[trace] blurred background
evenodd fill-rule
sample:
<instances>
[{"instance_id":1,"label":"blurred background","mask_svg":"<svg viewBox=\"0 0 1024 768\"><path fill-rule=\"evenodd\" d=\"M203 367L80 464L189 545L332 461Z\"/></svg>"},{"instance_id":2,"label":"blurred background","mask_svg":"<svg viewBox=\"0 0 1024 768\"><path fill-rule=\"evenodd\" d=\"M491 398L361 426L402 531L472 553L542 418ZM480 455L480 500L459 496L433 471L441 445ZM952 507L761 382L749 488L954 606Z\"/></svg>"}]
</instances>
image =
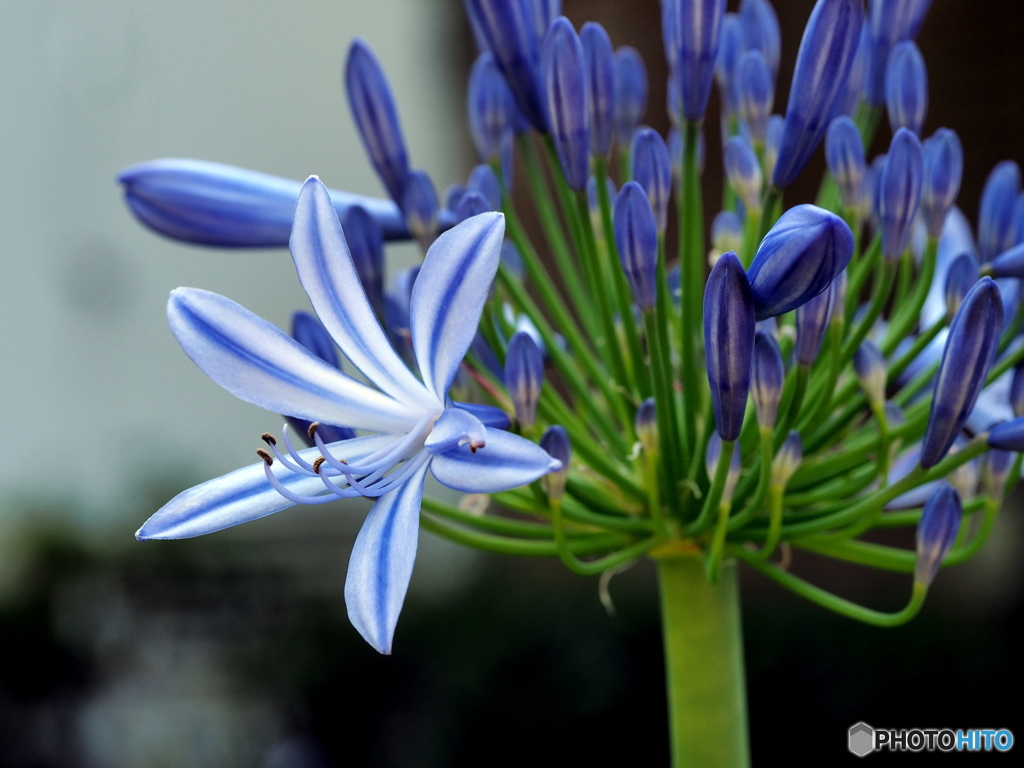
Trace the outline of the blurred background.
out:
<instances>
[{"instance_id":1,"label":"blurred background","mask_svg":"<svg viewBox=\"0 0 1024 768\"><path fill-rule=\"evenodd\" d=\"M611 581L614 617L598 599L597 581L568 574L558 563L509 559L465 550L424 534L393 657L379 657L346 620L342 591L350 545L368 506L358 503L295 509L199 540L137 544L131 534L157 507L186 487L253 461L261 431L280 429L280 419L233 398L197 371L171 339L163 312L168 291L185 284L221 292L282 327L306 302L286 251L217 251L165 241L139 226L123 205L114 176L127 164L160 157L192 157L225 162L296 179L318 173L329 186L382 195L352 125L339 78L347 44L357 34L371 43L392 81L414 166L427 169L439 188L464 179L474 162L464 118L464 88L475 50L458 0L152 2L148 0L56 0L27 4L0 0L0 308L0 411L9 449L0 465L0 766L433 766L546 764L558 760L661 765L668 761L655 572L644 562ZM742 574L753 758L846 759L846 728L860 719L879 726L1008 727L1024 738L1022 716L1001 697L1022 683L1024 533L1020 496L1013 497L982 556L939 577L921 617L897 631L864 627L806 604L750 572ZM936 2L918 40L929 68L931 100L926 134L943 125L958 131L967 156L960 204L973 221L985 176L1000 158L1023 160L1024 7L1015 0ZM600 20L616 45L632 44L643 52L652 82L647 122L665 132L665 70L656 0L565 0L572 21ZM793 566L824 585L879 609L903 605L907 580L799 556ZM810 0L778 0L784 51L775 109L780 112ZM721 182L716 93L707 122L706 200L716 200ZM820 152L785 202L811 201L824 165ZM389 270L413 263L415 248L389 248ZM888 145L888 127L881 127L875 150Z\"/></svg>"}]
</instances>

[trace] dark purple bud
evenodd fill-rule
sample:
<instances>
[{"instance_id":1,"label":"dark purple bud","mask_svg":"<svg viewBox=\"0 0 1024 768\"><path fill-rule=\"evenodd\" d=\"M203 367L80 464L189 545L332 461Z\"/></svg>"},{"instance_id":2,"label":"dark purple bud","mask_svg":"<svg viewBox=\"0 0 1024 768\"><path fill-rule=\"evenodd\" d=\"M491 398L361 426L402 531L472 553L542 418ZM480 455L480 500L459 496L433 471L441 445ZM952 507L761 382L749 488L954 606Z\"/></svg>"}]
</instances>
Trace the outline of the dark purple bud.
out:
<instances>
[{"instance_id":1,"label":"dark purple bud","mask_svg":"<svg viewBox=\"0 0 1024 768\"><path fill-rule=\"evenodd\" d=\"M949 483L942 482L925 504L917 530L917 557L914 575L914 583L927 587L933 581L944 559L956 540L962 517L962 506L960 495Z\"/></svg>"},{"instance_id":2,"label":"dark purple bud","mask_svg":"<svg viewBox=\"0 0 1024 768\"><path fill-rule=\"evenodd\" d=\"M772 115L767 122L765 141L764 162L765 176L768 180L774 177L774 171L785 130L785 121L783 117L778 115Z\"/></svg>"},{"instance_id":3,"label":"dark purple bud","mask_svg":"<svg viewBox=\"0 0 1024 768\"><path fill-rule=\"evenodd\" d=\"M1024 416L1024 365L1020 365L1015 369L1011 384L1009 395L1009 403L1013 412L1015 417L1020 417Z\"/></svg>"},{"instance_id":4,"label":"dark purple bud","mask_svg":"<svg viewBox=\"0 0 1024 768\"><path fill-rule=\"evenodd\" d=\"M544 378L544 370L543 357L532 337L526 332L516 332L508 343L505 362L504 380L512 401L517 421L523 429L531 430L536 420L536 413Z\"/></svg>"},{"instance_id":5,"label":"dark purple bud","mask_svg":"<svg viewBox=\"0 0 1024 768\"><path fill-rule=\"evenodd\" d=\"M480 193L487 201L491 211L501 211L501 186L497 176L494 171L489 165L482 164L475 167L471 172L467 182L467 191Z\"/></svg>"},{"instance_id":6,"label":"dark purple bud","mask_svg":"<svg viewBox=\"0 0 1024 768\"><path fill-rule=\"evenodd\" d=\"M638 407L635 418L635 430L645 453L649 456L658 453L658 435L656 417L656 405L654 397L645 399Z\"/></svg>"},{"instance_id":7,"label":"dark purple bud","mask_svg":"<svg viewBox=\"0 0 1024 768\"><path fill-rule=\"evenodd\" d=\"M774 80L768 65L760 52L756 50L748 50L740 59L736 66L733 82L739 115L746 125L753 141L763 142L774 101Z\"/></svg>"},{"instance_id":8,"label":"dark purple bud","mask_svg":"<svg viewBox=\"0 0 1024 768\"><path fill-rule=\"evenodd\" d=\"M624 46L615 51L615 75L614 88L615 130L619 146L624 149L630 147L635 129L639 126L645 114L647 105L648 85L646 68L642 58L635 48Z\"/></svg>"},{"instance_id":9,"label":"dark purple bud","mask_svg":"<svg viewBox=\"0 0 1024 768\"><path fill-rule=\"evenodd\" d=\"M702 119L706 110L714 77L723 17L725 10L725 0L664 0L662 4L663 37L670 69L677 73L680 90L683 116L690 121L698 121Z\"/></svg>"},{"instance_id":10,"label":"dark purple bud","mask_svg":"<svg viewBox=\"0 0 1024 768\"><path fill-rule=\"evenodd\" d=\"M999 278L1009 277L1014 278L1024 278L1024 243L1013 247L1005 251L992 260L987 269L989 274L994 277Z\"/></svg>"},{"instance_id":11,"label":"dark purple bud","mask_svg":"<svg viewBox=\"0 0 1024 768\"><path fill-rule=\"evenodd\" d=\"M439 204L435 188L428 175L422 170L410 171L406 179L401 205L410 231L425 250L433 242L438 233Z\"/></svg>"},{"instance_id":12,"label":"dark purple bud","mask_svg":"<svg viewBox=\"0 0 1024 768\"><path fill-rule=\"evenodd\" d=\"M739 14L727 12L723 18L718 53L715 68L715 79L719 87L724 112L728 115L735 115L738 111L735 88L733 88L733 78L737 64L745 49L742 25ZM669 102L679 102L678 111L670 107L670 113L674 112L681 116L681 95L677 81L669 83ZM670 75L670 81L674 78Z\"/></svg>"},{"instance_id":13,"label":"dark purple bud","mask_svg":"<svg viewBox=\"0 0 1024 768\"><path fill-rule=\"evenodd\" d=\"M850 228L840 217L816 206L805 204L793 207L780 217L761 243L748 273L758 320L780 315L795 309L824 291L849 262L853 252L854 242Z\"/></svg>"},{"instance_id":14,"label":"dark purple bud","mask_svg":"<svg viewBox=\"0 0 1024 768\"><path fill-rule=\"evenodd\" d=\"M796 341L794 349L795 358L798 364L806 366L812 365L818 356L825 333L832 318L837 292L842 281L837 278L828 288L796 309Z\"/></svg>"},{"instance_id":15,"label":"dark purple bud","mask_svg":"<svg viewBox=\"0 0 1024 768\"><path fill-rule=\"evenodd\" d=\"M780 349L773 335L759 329L755 334L751 379L751 394L755 405L758 423L761 428L770 430L775 427L785 374L784 366Z\"/></svg>"},{"instance_id":16,"label":"dark purple bud","mask_svg":"<svg viewBox=\"0 0 1024 768\"><path fill-rule=\"evenodd\" d=\"M298 343L333 367L339 368L337 349L332 339L317 317L306 312L298 311L293 314L292 323L292 336ZM317 431L324 441L329 443L352 438L356 435L350 428L324 424L320 424ZM311 445L312 441L308 437L308 432L311 422L287 416L286 420L297 432L307 444Z\"/></svg>"},{"instance_id":17,"label":"dark purple bud","mask_svg":"<svg viewBox=\"0 0 1024 768\"><path fill-rule=\"evenodd\" d=\"M871 49L870 23L865 19L861 27L857 50L843 89L836 101L833 114L837 116L841 115L854 116L857 108L861 101L865 98L870 69Z\"/></svg>"},{"instance_id":18,"label":"dark purple bud","mask_svg":"<svg viewBox=\"0 0 1024 768\"><path fill-rule=\"evenodd\" d=\"M886 369L885 360L877 346L871 340L864 340L854 354L853 365L856 377L869 402L875 406L885 402Z\"/></svg>"},{"instance_id":19,"label":"dark purple bud","mask_svg":"<svg viewBox=\"0 0 1024 768\"><path fill-rule=\"evenodd\" d=\"M951 324L937 376L926 433L922 445L920 465L927 469L941 461L960 432L984 385L996 353L1003 319L1003 308L998 287L991 278L983 277L969 291Z\"/></svg>"},{"instance_id":20,"label":"dark purple bud","mask_svg":"<svg viewBox=\"0 0 1024 768\"><path fill-rule=\"evenodd\" d=\"M538 31L538 22L532 4L521 0L463 0L476 38L481 46L491 52L513 95L521 113L532 126L541 131L546 130L545 110L539 82L541 41L543 33Z\"/></svg>"},{"instance_id":21,"label":"dark purple bud","mask_svg":"<svg viewBox=\"0 0 1024 768\"><path fill-rule=\"evenodd\" d=\"M568 19L560 17L551 26L544 40L542 56L542 77L549 128L568 186L575 191L584 191L589 173L589 139L588 122L589 102L586 78L586 65L582 44Z\"/></svg>"},{"instance_id":22,"label":"dark purple bud","mask_svg":"<svg viewBox=\"0 0 1024 768\"><path fill-rule=\"evenodd\" d=\"M739 13L743 35L745 50L755 50L761 53L773 76L778 73L781 53L781 32L777 16L769 0L741 0Z\"/></svg>"},{"instance_id":23,"label":"dark purple bud","mask_svg":"<svg viewBox=\"0 0 1024 768\"><path fill-rule=\"evenodd\" d=\"M396 107L390 86L378 61L365 41L355 38L350 47L344 73L345 84L352 116L370 159L389 194L402 208L405 182L409 172L408 158Z\"/></svg>"},{"instance_id":24,"label":"dark purple bud","mask_svg":"<svg viewBox=\"0 0 1024 768\"><path fill-rule=\"evenodd\" d=\"M711 236L713 252L716 257L728 251L740 251L743 241L743 221L735 211L722 211L715 216L712 225Z\"/></svg>"},{"instance_id":25,"label":"dark purple bud","mask_svg":"<svg viewBox=\"0 0 1024 768\"><path fill-rule=\"evenodd\" d=\"M455 212L456 223L460 223L471 217L484 213L492 211L490 204L484 196L478 192L472 192L468 191L463 196Z\"/></svg>"},{"instance_id":26,"label":"dark purple bud","mask_svg":"<svg viewBox=\"0 0 1024 768\"><path fill-rule=\"evenodd\" d=\"M341 221L344 234L355 268L372 307L379 319L384 317L384 244L383 235L379 227L370 215L362 207L354 206L347 211Z\"/></svg>"},{"instance_id":27,"label":"dark purple bud","mask_svg":"<svg viewBox=\"0 0 1024 768\"><path fill-rule=\"evenodd\" d=\"M761 195L763 179L760 164L756 155L748 140L742 136L738 135L727 139L724 150L724 165L729 184L748 212L759 212L761 208Z\"/></svg>"},{"instance_id":28,"label":"dark purple bud","mask_svg":"<svg viewBox=\"0 0 1024 768\"><path fill-rule=\"evenodd\" d=\"M866 171L866 163L864 149L859 129L850 117L844 115L834 119L830 124L826 135L825 154L828 167L839 189L843 207L850 210L854 209L859 205L863 181Z\"/></svg>"},{"instance_id":29,"label":"dark purple bud","mask_svg":"<svg viewBox=\"0 0 1024 768\"><path fill-rule=\"evenodd\" d=\"M832 117L834 104L841 93L856 53L863 16L861 0L818 0L806 25L797 58L787 106L784 132L773 174L773 185L784 189L795 179L819 144Z\"/></svg>"},{"instance_id":30,"label":"dark purple bud","mask_svg":"<svg viewBox=\"0 0 1024 768\"><path fill-rule=\"evenodd\" d=\"M594 22L587 22L582 28L580 37L585 55L590 108L589 119L589 146L590 154L596 157L606 157L610 151L615 117L615 59L611 43L607 33L601 25Z\"/></svg>"},{"instance_id":31,"label":"dark purple bud","mask_svg":"<svg viewBox=\"0 0 1024 768\"><path fill-rule=\"evenodd\" d=\"M492 162L500 157L502 140L506 132L511 129L517 107L507 84L490 52L484 52L478 57L472 69L469 82L467 104L470 132L480 159L485 162Z\"/></svg>"},{"instance_id":32,"label":"dark purple bud","mask_svg":"<svg viewBox=\"0 0 1024 768\"><path fill-rule=\"evenodd\" d=\"M929 236L936 239L940 236L948 212L955 202L960 188L963 169L963 150L956 132L946 128L940 128L930 137L924 141L922 146L923 160L923 178L920 208Z\"/></svg>"},{"instance_id":33,"label":"dark purple bud","mask_svg":"<svg viewBox=\"0 0 1024 768\"><path fill-rule=\"evenodd\" d=\"M771 485L782 488L786 486L801 464L803 456L802 449L802 442L798 431L792 430L777 452L772 462Z\"/></svg>"},{"instance_id":34,"label":"dark purple bud","mask_svg":"<svg viewBox=\"0 0 1024 768\"><path fill-rule=\"evenodd\" d=\"M571 444L567 433L561 425L555 425L547 428L540 441L540 446L553 458L561 463L561 468L546 475L541 478L542 487L549 498L558 499L563 496L569 471L571 456Z\"/></svg>"},{"instance_id":35,"label":"dark purple bud","mask_svg":"<svg viewBox=\"0 0 1024 768\"><path fill-rule=\"evenodd\" d=\"M748 279L738 258L733 251L723 255L712 269L705 288L703 308L705 348L707 352L707 370L718 432L723 440L736 440L740 432L750 385L755 326L754 304Z\"/></svg>"},{"instance_id":36,"label":"dark purple bud","mask_svg":"<svg viewBox=\"0 0 1024 768\"><path fill-rule=\"evenodd\" d=\"M877 209L882 231L882 254L888 260L898 260L907 246L920 201L923 182L923 157L920 142L915 134L904 128L899 128L894 135L880 175L876 182L878 194Z\"/></svg>"},{"instance_id":37,"label":"dark purple bud","mask_svg":"<svg viewBox=\"0 0 1024 768\"><path fill-rule=\"evenodd\" d=\"M632 290L634 299L641 310L653 309L656 301L656 277L658 238L656 223L647 195L639 184L631 181L624 185L614 200L613 217L616 243L623 269Z\"/></svg>"},{"instance_id":38,"label":"dark purple bud","mask_svg":"<svg viewBox=\"0 0 1024 768\"><path fill-rule=\"evenodd\" d=\"M901 126L920 136L927 115L928 101L928 89L927 72L921 52L913 41L907 40L897 44L890 54L886 71L886 102L891 128L894 133Z\"/></svg>"},{"instance_id":39,"label":"dark purple bud","mask_svg":"<svg viewBox=\"0 0 1024 768\"><path fill-rule=\"evenodd\" d=\"M993 427L989 432L988 445L992 448L1015 452L1024 453L1024 417L1018 417L1010 421L1003 422Z\"/></svg>"},{"instance_id":40,"label":"dark purple bud","mask_svg":"<svg viewBox=\"0 0 1024 768\"><path fill-rule=\"evenodd\" d=\"M645 127L635 131L632 147L631 158L632 178L646 191L659 233L664 234L667 223L667 212L672 186L672 176L671 159L668 148L663 138L653 129Z\"/></svg>"},{"instance_id":41,"label":"dark purple bud","mask_svg":"<svg viewBox=\"0 0 1024 768\"><path fill-rule=\"evenodd\" d=\"M885 104L885 77L886 67L890 53L898 41L915 39L932 0L873 0L870 4L871 54L871 63L868 96L871 104L879 106Z\"/></svg>"},{"instance_id":42,"label":"dark purple bud","mask_svg":"<svg viewBox=\"0 0 1024 768\"><path fill-rule=\"evenodd\" d=\"M978 223L978 243L982 263L986 263L1013 245L1016 235L1014 217L1014 211L1016 199L1021 189L1021 172L1015 161L1003 161L996 165L987 178L980 204Z\"/></svg>"},{"instance_id":43,"label":"dark purple bud","mask_svg":"<svg viewBox=\"0 0 1024 768\"><path fill-rule=\"evenodd\" d=\"M946 314L947 320L951 323L967 294L978 280L979 274L977 263L969 253L962 253L953 260L948 269L946 277L945 290Z\"/></svg>"}]
</instances>

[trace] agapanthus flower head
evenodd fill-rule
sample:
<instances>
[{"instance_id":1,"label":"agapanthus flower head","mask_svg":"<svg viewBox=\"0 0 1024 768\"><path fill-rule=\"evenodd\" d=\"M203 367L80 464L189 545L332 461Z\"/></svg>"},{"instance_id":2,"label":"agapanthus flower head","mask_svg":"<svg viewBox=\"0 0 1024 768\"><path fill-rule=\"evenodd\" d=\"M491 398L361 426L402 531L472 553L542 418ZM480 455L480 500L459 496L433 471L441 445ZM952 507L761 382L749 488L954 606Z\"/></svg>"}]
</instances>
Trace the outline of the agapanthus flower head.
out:
<instances>
[{"instance_id":1,"label":"agapanthus flower head","mask_svg":"<svg viewBox=\"0 0 1024 768\"><path fill-rule=\"evenodd\" d=\"M796 430L791 430L772 460L771 485L784 488L800 466L803 458L803 448L800 433Z\"/></svg>"},{"instance_id":2,"label":"agapanthus flower head","mask_svg":"<svg viewBox=\"0 0 1024 768\"><path fill-rule=\"evenodd\" d=\"M1021 189L1021 174L1019 166L1013 161L1002 161L996 165L987 178L982 194L978 219L978 243L982 264L990 261L998 255L1012 246L1016 235L1013 216L1016 199Z\"/></svg>"},{"instance_id":3,"label":"agapanthus flower head","mask_svg":"<svg viewBox=\"0 0 1024 768\"><path fill-rule=\"evenodd\" d=\"M784 189L795 179L819 144L833 115L833 107L844 86L857 49L863 16L861 0L818 0L806 25L796 61L787 107L784 131L772 178L773 185Z\"/></svg>"},{"instance_id":4,"label":"agapanthus flower head","mask_svg":"<svg viewBox=\"0 0 1024 768\"><path fill-rule=\"evenodd\" d=\"M705 346L707 357L707 371L718 434L725 440L736 440L739 435L749 391L755 328L755 312L750 283L735 252L728 252L720 258L712 269L705 287L703 309Z\"/></svg>"},{"instance_id":5,"label":"agapanthus flower head","mask_svg":"<svg viewBox=\"0 0 1024 768\"><path fill-rule=\"evenodd\" d=\"M751 395L755 405L758 423L762 429L773 429L776 423L785 375L785 371L780 349L773 335L758 329L755 334L751 377Z\"/></svg>"},{"instance_id":6,"label":"agapanthus flower head","mask_svg":"<svg viewBox=\"0 0 1024 768\"><path fill-rule=\"evenodd\" d=\"M843 115L832 120L826 134L825 154L828 168L838 186L843 207L849 210L856 209L859 203L863 181L866 171L866 162L863 144L859 129L850 117Z\"/></svg>"},{"instance_id":7,"label":"agapanthus flower head","mask_svg":"<svg viewBox=\"0 0 1024 768\"><path fill-rule=\"evenodd\" d=\"M641 402L637 409L635 420L635 431L646 455L651 456L658 452L658 437L656 415L656 403L654 398L650 397Z\"/></svg>"},{"instance_id":8,"label":"agapanthus flower head","mask_svg":"<svg viewBox=\"0 0 1024 768\"><path fill-rule=\"evenodd\" d=\"M377 173L392 199L401 206L404 198L405 184L410 170L406 148L392 91L382 68L370 48L362 39L355 38L350 46L344 72L344 82L353 119L367 152Z\"/></svg>"},{"instance_id":9,"label":"agapanthus flower head","mask_svg":"<svg viewBox=\"0 0 1024 768\"><path fill-rule=\"evenodd\" d=\"M588 126L589 102L586 62L582 44L571 24L565 17L560 17L552 23L543 41L541 64L542 81L549 127L566 181L571 189L584 192L589 172L589 130Z\"/></svg>"},{"instance_id":10,"label":"agapanthus flower head","mask_svg":"<svg viewBox=\"0 0 1024 768\"><path fill-rule=\"evenodd\" d=\"M439 203L435 187L428 174L421 170L415 170L410 172L405 181L402 202L402 206L410 231L425 251L437 236L439 219Z\"/></svg>"},{"instance_id":11,"label":"agapanthus flower head","mask_svg":"<svg viewBox=\"0 0 1024 768\"><path fill-rule=\"evenodd\" d=\"M771 114L774 100L774 81L770 68L759 50L748 50L737 63L733 79L733 84L739 115L746 125L752 140L759 142L764 141L768 118Z\"/></svg>"},{"instance_id":12,"label":"agapanthus flower head","mask_svg":"<svg viewBox=\"0 0 1024 768\"><path fill-rule=\"evenodd\" d=\"M672 188L672 176L671 159L667 145L659 133L652 128L642 127L634 133L631 155L632 178L646 191L659 233L663 234L667 225L667 211Z\"/></svg>"},{"instance_id":13,"label":"agapanthus flower head","mask_svg":"<svg viewBox=\"0 0 1024 768\"><path fill-rule=\"evenodd\" d=\"M758 213L761 208L761 196L763 180L760 163L753 148L745 137L739 135L728 138L724 148L724 164L729 184L748 212Z\"/></svg>"},{"instance_id":14,"label":"agapanthus flower head","mask_svg":"<svg viewBox=\"0 0 1024 768\"><path fill-rule=\"evenodd\" d=\"M897 42L904 40L914 40L924 20L932 0L871 0L870 5L870 23L872 43L872 51L868 95L869 102L873 105L879 106L885 103L885 73L890 53Z\"/></svg>"},{"instance_id":15,"label":"agapanthus flower head","mask_svg":"<svg viewBox=\"0 0 1024 768\"><path fill-rule=\"evenodd\" d=\"M514 98L491 53L486 51L479 55L471 71L467 97L467 108L470 132L479 157L484 162L492 162L500 158L503 136L513 129L513 121L517 108Z\"/></svg>"},{"instance_id":16,"label":"agapanthus flower head","mask_svg":"<svg viewBox=\"0 0 1024 768\"><path fill-rule=\"evenodd\" d=\"M715 217L712 223L711 235L713 262L722 254L729 251L738 251L742 248L743 238L743 223L736 211L721 211Z\"/></svg>"},{"instance_id":17,"label":"agapanthus flower head","mask_svg":"<svg viewBox=\"0 0 1024 768\"><path fill-rule=\"evenodd\" d=\"M650 310L656 305L656 278L658 235L656 222L647 196L643 188L633 180L623 185L613 203L613 219L616 243L621 263L632 291L634 299L642 311Z\"/></svg>"},{"instance_id":18,"label":"agapanthus flower head","mask_svg":"<svg viewBox=\"0 0 1024 768\"><path fill-rule=\"evenodd\" d=\"M739 477L741 469L741 460L739 448L733 450L724 486L722 491L721 502L726 504L731 503ZM709 438L705 454L705 468L709 477L714 477L721 454L722 446L722 438L716 430Z\"/></svg>"},{"instance_id":19,"label":"agapanthus flower head","mask_svg":"<svg viewBox=\"0 0 1024 768\"><path fill-rule=\"evenodd\" d=\"M963 150L956 132L946 128L941 128L923 142L923 178L920 209L930 238L940 238L947 214L954 204L960 189L963 169Z\"/></svg>"},{"instance_id":20,"label":"agapanthus flower head","mask_svg":"<svg viewBox=\"0 0 1024 768\"><path fill-rule=\"evenodd\" d=\"M677 73L684 119L696 122L704 117L714 77L723 16L725 12L725 0L665 0L662 4L662 20L665 49L670 68Z\"/></svg>"},{"instance_id":21,"label":"agapanthus flower head","mask_svg":"<svg viewBox=\"0 0 1024 768\"><path fill-rule=\"evenodd\" d=\"M943 561L955 542L960 526L962 515L962 503L959 495L950 483L941 483L925 504L917 531L917 558L914 575L914 583L928 587L934 579Z\"/></svg>"},{"instance_id":22,"label":"agapanthus flower head","mask_svg":"<svg viewBox=\"0 0 1024 768\"><path fill-rule=\"evenodd\" d=\"M739 14L735 13L726 13L722 21L718 53L715 65L715 79L719 87L725 115L734 115L739 111L733 80L736 66L745 49L743 29ZM673 81L669 86L669 102L675 101L679 104L677 113L681 119L681 95L679 86L673 73L670 77Z\"/></svg>"},{"instance_id":23,"label":"agapanthus flower head","mask_svg":"<svg viewBox=\"0 0 1024 768\"><path fill-rule=\"evenodd\" d=\"M615 113L615 128L618 145L622 148L630 148L634 132L643 120L647 108L648 88L647 71L642 58L635 48L625 45L615 51L614 105Z\"/></svg>"},{"instance_id":24,"label":"agapanthus flower head","mask_svg":"<svg viewBox=\"0 0 1024 768\"><path fill-rule=\"evenodd\" d=\"M541 480L542 487L548 497L554 499L559 499L563 496L569 473L571 457L571 442L565 429L560 425L553 425L546 430L540 441L540 447L551 457L553 466L557 464L557 468L546 474Z\"/></svg>"},{"instance_id":25,"label":"agapanthus flower head","mask_svg":"<svg viewBox=\"0 0 1024 768\"><path fill-rule=\"evenodd\" d=\"M516 332L510 339L506 353L504 379L514 407L517 423L525 430L531 430L536 420L537 405L539 400L544 377L544 369L543 356L530 334L523 332Z\"/></svg>"},{"instance_id":26,"label":"agapanthus flower head","mask_svg":"<svg viewBox=\"0 0 1024 768\"><path fill-rule=\"evenodd\" d=\"M869 402L875 405L882 405L885 400L886 370L885 360L880 350L871 340L864 340L854 353L853 366L859 383Z\"/></svg>"},{"instance_id":27,"label":"agapanthus flower head","mask_svg":"<svg viewBox=\"0 0 1024 768\"><path fill-rule=\"evenodd\" d=\"M500 211L502 206L501 184L493 168L486 164L481 164L474 167L469 176L466 187L468 192L476 192L482 195L488 202L489 210Z\"/></svg>"},{"instance_id":28,"label":"agapanthus flower head","mask_svg":"<svg viewBox=\"0 0 1024 768\"><path fill-rule=\"evenodd\" d=\"M607 33L601 25L595 22L588 22L581 28L580 37L585 56L587 76L587 86L589 90L589 146L590 154L596 157L606 157L610 151L614 127L615 109L615 60L612 45Z\"/></svg>"},{"instance_id":29,"label":"agapanthus flower head","mask_svg":"<svg viewBox=\"0 0 1024 768\"><path fill-rule=\"evenodd\" d=\"M831 322L836 305L838 291L844 282L837 277L827 289L800 306L796 310L796 340L794 348L794 357L799 365L810 366L817 359L826 330Z\"/></svg>"},{"instance_id":30,"label":"agapanthus flower head","mask_svg":"<svg viewBox=\"0 0 1024 768\"><path fill-rule=\"evenodd\" d=\"M891 127L894 132L900 128L905 128L920 136L927 115L928 101L928 87L927 72L924 60L918 47L911 39L896 44L889 56L886 71L886 103Z\"/></svg>"},{"instance_id":31,"label":"agapanthus flower head","mask_svg":"<svg viewBox=\"0 0 1024 768\"><path fill-rule=\"evenodd\" d=\"M341 219L343 229L358 276L377 317L381 319L384 315L384 244L383 235L373 218L361 206L352 206Z\"/></svg>"},{"instance_id":32,"label":"agapanthus flower head","mask_svg":"<svg viewBox=\"0 0 1024 768\"><path fill-rule=\"evenodd\" d=\"M920 142L915 134L904 128L899 128L894 135L884 164L876 181L877 196L876 206L882 232L882 254L888 260L898 260L908 244L914 220L920 203L923 178L923 157Z\"/></svg>"},{"instance_id":33,"label":"agapanthus flower head","mask_svg":"<svg viewBox=\"0 0 1024 768\"><path fill-rule=\"evenodd\" d=\"M769 0L741 0L739 14L743 36L744 48L749 51L754 50L760 52L774 77L778 72L781 54L781 33L777 15Z\"/></svg>"},{"instance_id":34,"label":"agapanthus flower head","mask_svg":"<svg viewBox=\"0 0 1024 768\"><path fill-rule=\"evenodd\" d=\"M946 275L945 292L946 313L948 322L952 322L962 303L967 294L978 280L979 274L978 267L973 257L967 253L962 253L951 262Z\"/></svg>"},{"instance_id":35,"label":"agapanthus flower head","mask_svg":"<svg viewBox=\"0 0 1024 768\"><path fill-rule=\"evenodd\" d=\"M964 299L951 324L936 381L927 428L923 442L920 463L926 469L941 461L960 432L984 385L996 353L1003 320L1003 308L998 286L991 278L983 277L977 282Z\"/></svg>"},{"instance_id":36,"label":"agapanthus flower head","mask_svg":"<svg viewBox=\"0 0 1024 768\"><path fill-rule=\"evenodd\" d=\"M752 293L758 319L779 315L795 309L827 289L830 283L849 263L854 247L853 235L849 227L840 217L816 206L806 204L795 206L784 213L762 241L748 273Z\"/></svg>"}]
</instances>

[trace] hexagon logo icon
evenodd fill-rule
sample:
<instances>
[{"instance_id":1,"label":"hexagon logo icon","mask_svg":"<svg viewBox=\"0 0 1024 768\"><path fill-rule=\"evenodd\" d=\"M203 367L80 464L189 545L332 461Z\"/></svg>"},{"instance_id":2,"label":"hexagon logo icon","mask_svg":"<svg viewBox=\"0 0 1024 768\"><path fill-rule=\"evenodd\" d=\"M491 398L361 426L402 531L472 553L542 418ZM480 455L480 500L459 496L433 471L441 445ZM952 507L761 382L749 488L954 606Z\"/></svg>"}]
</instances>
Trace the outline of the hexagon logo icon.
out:
<instances>
[{"instance_id":1,"label":"hexagon logo icon","mask_svg":"<svg viewBox=\"0 0 1024 768\"><path fill-rule=\"evenodd\" d=\"M874 728L863 722L859 722L850 727L848 734L848 748L850 752L859 757L862 757L874 751Z\"/></svg>"}]
</instances>

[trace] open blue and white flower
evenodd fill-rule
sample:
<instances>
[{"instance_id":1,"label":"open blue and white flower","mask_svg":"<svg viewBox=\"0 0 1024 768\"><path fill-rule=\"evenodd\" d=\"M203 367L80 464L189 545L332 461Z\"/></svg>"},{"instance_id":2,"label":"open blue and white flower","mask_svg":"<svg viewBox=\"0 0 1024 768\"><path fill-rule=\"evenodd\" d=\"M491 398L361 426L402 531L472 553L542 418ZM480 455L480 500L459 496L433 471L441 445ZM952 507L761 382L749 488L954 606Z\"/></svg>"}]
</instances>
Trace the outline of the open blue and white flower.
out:
<instances>
[{"instance_id":1,"label":"open blue and white flower","mask_svg":"<svg viewBox=\"0 0 1024 768\"><path fill-rule=\"evenodd\" d=\"M413 289L410 308L412 347L422 381L403 363L380 326L360 282L336 212L325 187L313 176L302 186L289 245L299 277L321 322L347 357L376 388L353 379L302 347L284 332L223 296L198 289L180 288L171 293L167 312L172 332L190 358L216 382L243 400L291 417L346 426L373 434L326 444L311 426L315 447L296 452L284 431L284 452L269 435L263 461L182 492L150 518L136 534L138 539L178 539L207 534L279 511L298 503L317 504L361 495L377 499L357 538L351 555L345 592L350 620L367 641L380 652L388 653L415 559L423 484L428 468L442 484L467 493L494 493L527 484L562 466L537 445L500 428L509 424L502 410L453 404L446 393L475 334L499 260L505 221L500 213L487 213L469 219L438 238L428 252Z\"/></svg>"}]
</instances>

